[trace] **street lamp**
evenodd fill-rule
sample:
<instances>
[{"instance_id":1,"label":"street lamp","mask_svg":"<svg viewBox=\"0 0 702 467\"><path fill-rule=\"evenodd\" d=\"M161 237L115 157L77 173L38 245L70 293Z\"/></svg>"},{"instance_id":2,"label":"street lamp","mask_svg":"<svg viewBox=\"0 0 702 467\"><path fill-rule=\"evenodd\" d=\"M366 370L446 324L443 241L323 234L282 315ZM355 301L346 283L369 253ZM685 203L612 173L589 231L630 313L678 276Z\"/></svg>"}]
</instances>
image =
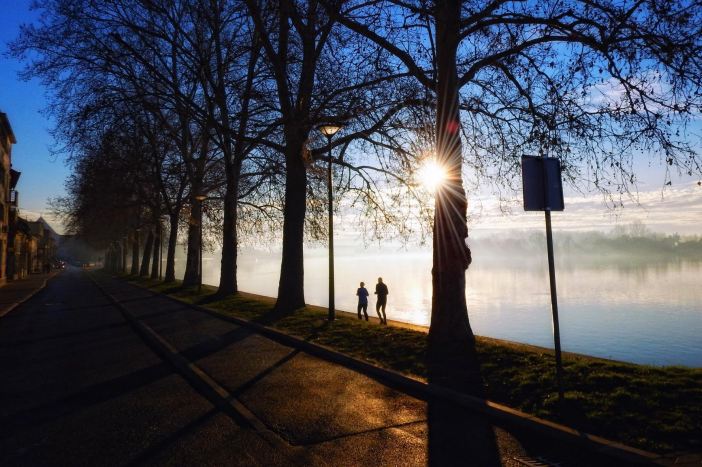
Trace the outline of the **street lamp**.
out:
<instances>
[{"instance_id":1,"label":"street lamp","mask_svg":"<svg viewBox=\"0 0 702 467\"><path fill-rule=\"evenodd\" d=\"M335 318L334 283L334 246L333 241L334 237L333 232L333 208L332 169L332 149L331 142L332 138L343 126L337 123L325 123L318 127L319 131L327 138L328 146L328 165L327 169L328 201L329 242L329 299L328 320L332 322Z\"/></svg>"},{"instance_id":2,"label":"street lamp","mask_svg":"<svg viewBox=\"0 0 702 467\"><path fill-rule=\"evenodd\" d=\"M202 283L203 263L202 259L203 255L203 236L202 238L203 230L202 226L203 222L203 204L207 197L207 196L203 194L199 194L194 197L198 203L200 212L199 229L199 255L198 262L199 260L198 271L198 296L201 292Z\"/></svg>"}]
</instances>

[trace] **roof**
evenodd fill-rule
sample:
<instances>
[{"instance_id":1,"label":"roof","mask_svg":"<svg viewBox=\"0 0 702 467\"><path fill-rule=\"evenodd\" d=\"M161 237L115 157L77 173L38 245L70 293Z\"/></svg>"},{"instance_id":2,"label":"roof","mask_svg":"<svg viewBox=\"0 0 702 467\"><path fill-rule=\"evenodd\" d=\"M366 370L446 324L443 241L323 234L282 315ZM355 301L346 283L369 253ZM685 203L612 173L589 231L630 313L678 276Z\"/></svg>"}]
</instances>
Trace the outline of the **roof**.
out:
<instances>
[{"instance_id":1,"label":"roof","mask_svg":"<svg viewBox=\"0 0 702 467\"><path fill-rule=\"evenodd\" d=\"M20 217L18 217L16 221L16 229L26 234L30 236L31 232L28 221Z\"/></svg>"},{"instance_id":2,"label":"roof","mask_svg":"<svg viewBox=\"0 0 702 467\"><path fill-rule=\"evenodd\" d=\"M10 185L11 189L14 189L22 173L13 169L10 169Z\"/></svg>"},{"instance_id":3,"label":"roof","mask_svg":"<svg viewBox=\"0 0 702 467\"><path fill-rule=\"evenodd\" d=\"M27 223L29 226L30 230L32 234L37 236L41 236L43 232L43 223L39 221L28 221Z\"/></svg>"},{"instance_id":4,"label":"roof","mask_svg":"<svg viewBox=\"0 0 702 467\"><path fill-rule=\"evenodd\" d=\"M8 118L7 114L0 112L0 128L3 133L7 134L12 144L16 144L17 142L11 126Z\"/></svg>"}]
</instances>

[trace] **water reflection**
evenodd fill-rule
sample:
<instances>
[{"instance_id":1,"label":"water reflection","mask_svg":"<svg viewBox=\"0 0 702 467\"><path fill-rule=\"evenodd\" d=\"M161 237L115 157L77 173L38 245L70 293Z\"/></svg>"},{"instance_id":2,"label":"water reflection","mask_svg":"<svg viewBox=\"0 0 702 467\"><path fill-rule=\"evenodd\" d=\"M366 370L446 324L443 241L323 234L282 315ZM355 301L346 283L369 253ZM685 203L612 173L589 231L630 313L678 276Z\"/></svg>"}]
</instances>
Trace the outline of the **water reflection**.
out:
<instances>
[{"instance_id":1,"label":"water reflection","mask_svg":"<svg viewBox=\"0 0 702 467\"><path fill-rule=\"evenodd\" d=\"M660 365L702 366L702 288L699 281L702 263L695 261L636 260L614 257L571 257L561 254L557 269L562 341L564 350L633 362ZM545 346L552 347L550 300L545 256L513 257L501 260L476 255L467 277L467 298L471 323L477 334ZM431 303L431 254L426 252L336 254L336 302L339 309L352 311L356 309L355 291L361 280L372 286L381 275L389 287L388 318L428 326ZM242 290L265 295L276 295L280 263L280 255L266 252L243 252L239 264L239 283ZM327 302L327 257L324 249L307 249L305 259L305 292L308 303L325 306ZM219 280L219 256L206 255L204 282L216 285ZM375 297L371 296L369 309L374 310Z\"/></svg>"}]
</instances>

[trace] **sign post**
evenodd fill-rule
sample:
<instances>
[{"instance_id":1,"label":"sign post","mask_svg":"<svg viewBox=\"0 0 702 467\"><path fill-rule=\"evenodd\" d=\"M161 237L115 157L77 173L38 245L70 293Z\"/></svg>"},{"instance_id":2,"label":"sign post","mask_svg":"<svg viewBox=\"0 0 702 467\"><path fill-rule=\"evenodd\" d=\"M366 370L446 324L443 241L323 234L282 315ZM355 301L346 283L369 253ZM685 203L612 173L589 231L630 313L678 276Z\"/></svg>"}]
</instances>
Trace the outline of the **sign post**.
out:
<instances>
[{"instance_id":1,"label":"sign post","mask_svg":"<svg viewBox=\"0 0 702 467\"><path fill-rule=\"evenodd\" d=\"M560 163L559 159L529 156L522 156L522 165L524 211L544 211L545 215L547 248L554 342L556 365L556 376L558 388L559 401L562 402L564 398L562 361L556 284L551 219L551 211L562 211L564 207Z\"/></svg>"}]
</instances>

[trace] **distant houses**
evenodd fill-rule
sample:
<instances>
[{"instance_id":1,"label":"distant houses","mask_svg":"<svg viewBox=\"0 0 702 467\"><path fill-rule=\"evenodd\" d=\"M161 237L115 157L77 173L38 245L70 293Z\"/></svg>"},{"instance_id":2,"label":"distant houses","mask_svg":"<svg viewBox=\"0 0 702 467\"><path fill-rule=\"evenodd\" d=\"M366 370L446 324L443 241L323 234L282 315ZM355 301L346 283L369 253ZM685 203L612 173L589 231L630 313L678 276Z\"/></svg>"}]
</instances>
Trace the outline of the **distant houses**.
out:
<instances>
[{"instance_id":1,"label":"distant houses","mask_svg":"<svg viewBox=\"0 0 702 467\"><path fill-rule=\"evenodd\" d=\"M12 145L17 143L9 121L6 114L0 112L0 250L0 286L10 281L21 279L33 273L48 272L57 262L57 246L61 238L42 217L32 222L22 218L19 211L19 195L16 189L21 173L12 169L11 162Z\"/></svg>"}]
</instances>

